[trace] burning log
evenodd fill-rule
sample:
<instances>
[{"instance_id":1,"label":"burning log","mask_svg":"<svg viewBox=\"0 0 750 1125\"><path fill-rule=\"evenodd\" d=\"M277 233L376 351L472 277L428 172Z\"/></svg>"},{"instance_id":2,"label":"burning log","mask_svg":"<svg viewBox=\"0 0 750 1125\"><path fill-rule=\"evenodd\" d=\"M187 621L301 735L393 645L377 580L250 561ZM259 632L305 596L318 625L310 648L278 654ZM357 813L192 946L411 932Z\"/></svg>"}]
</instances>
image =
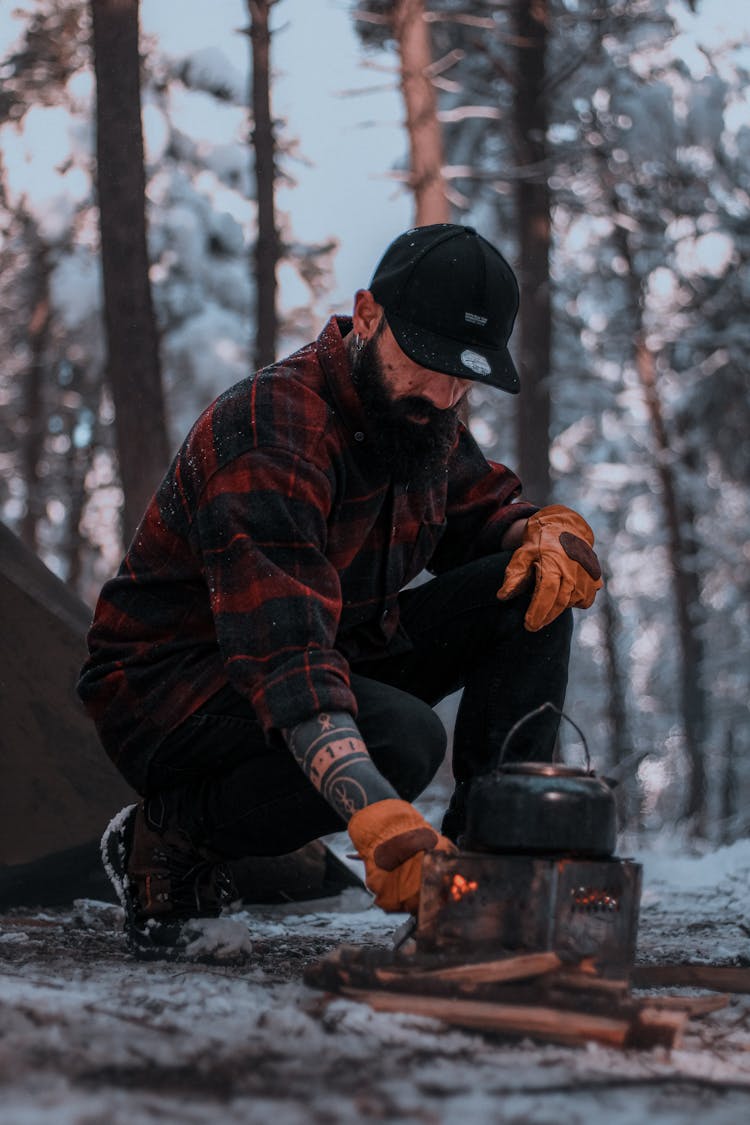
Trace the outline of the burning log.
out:
<instances>
[{"instance_id":1,"label":"burning log","mask_svg":"<svg viewBox=\"0 0 750 1125\"><path fill-rule=\"evenodd\" d=\"M590 957L599 971L618 977L625 975L634 958L641 876L640 866L624 859L587 860L564 856L502 855L465 852L455 856L433 851L425 856L416 939L419 953L457 954L470 950L476 954L496 954L504 949L520 953L555 951L562 959L577 962Z\"/></svg>"}]
</instances>

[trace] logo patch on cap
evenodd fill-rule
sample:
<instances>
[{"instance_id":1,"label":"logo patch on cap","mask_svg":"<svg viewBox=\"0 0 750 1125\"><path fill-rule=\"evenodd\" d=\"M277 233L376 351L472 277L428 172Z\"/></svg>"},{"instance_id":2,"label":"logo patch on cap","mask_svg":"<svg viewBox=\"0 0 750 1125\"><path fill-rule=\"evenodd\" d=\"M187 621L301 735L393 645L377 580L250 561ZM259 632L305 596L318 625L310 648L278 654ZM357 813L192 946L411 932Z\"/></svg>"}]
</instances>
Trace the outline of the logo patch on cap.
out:
<instances>
[{"instance_id":1,"label":"logo patch on cap","mask_svg":"<svg viewBox=\"0 0 750 1125\"><path fill-rule=\"evenodd\" d=\"M482 355L469 349L465 349L460 356L460 361L464 366L478 375L487 376L491 374L491 367L487 359Z\"/></svg>"},{"instance_id":2,"label":"logo patch on cap","mask_svg":"<svg viewBox=\"0 0 750 1125\"><path fill-rule=\"evenodd\" d=\"M468 311L464 313L464 318L467 323L477 325L483 327L487 324L488 318Z\"/></svg>"}]
</instances>

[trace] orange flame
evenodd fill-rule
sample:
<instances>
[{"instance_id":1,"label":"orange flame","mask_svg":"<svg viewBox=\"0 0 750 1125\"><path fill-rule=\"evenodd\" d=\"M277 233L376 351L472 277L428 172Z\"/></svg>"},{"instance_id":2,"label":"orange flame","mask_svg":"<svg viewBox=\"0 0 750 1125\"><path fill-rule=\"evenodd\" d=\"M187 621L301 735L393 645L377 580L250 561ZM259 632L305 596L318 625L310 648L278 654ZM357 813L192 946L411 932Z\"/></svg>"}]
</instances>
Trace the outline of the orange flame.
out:
<instances>
[{"instance_id":1,"label":"orange flame","mask_svg":"<svg viewBox=\"0 0 750 1125\"><path fill-rule=\"evenodd\" d=\"M459 902L468 894L473 894L478 888L478 883L472 880L468 880L459 873L455 873L449 888L449 894L451 899L455 902Z\"/></svg>"},{"instance_id":2,"label":"orange flame","mask_svg":"<svg viewBox=\"0 0 750 1125\"><path fill-rule=\"evenodd\" d=\"M601 912L614 912L619 910L620 905L618 897L603 890L595 888L578 887L571 891L573 909Z\"/></svg>"}]
</instances>

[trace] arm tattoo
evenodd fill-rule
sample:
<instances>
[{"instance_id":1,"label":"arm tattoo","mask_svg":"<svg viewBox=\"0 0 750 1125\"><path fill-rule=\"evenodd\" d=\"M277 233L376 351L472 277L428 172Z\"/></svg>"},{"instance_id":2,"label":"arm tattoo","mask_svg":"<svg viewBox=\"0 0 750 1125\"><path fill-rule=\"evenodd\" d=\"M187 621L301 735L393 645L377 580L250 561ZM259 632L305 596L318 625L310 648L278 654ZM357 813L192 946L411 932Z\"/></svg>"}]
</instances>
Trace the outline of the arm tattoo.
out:
<instances>
[{"instance_id":1,"label":"arm tattoo","mask_svg":"<svg viewBox=\"0 0 750 1125\"><path fill-rule=\"evenodd\" d=\"M398 797L398 793L380 773L371 758L354 720L349 714L341 712L319 713L312 719L303 722L284 734L293 756L307 777L324 798L347 823L353 814L368 805L380 800Z\"/></svg>"}]
</instances>

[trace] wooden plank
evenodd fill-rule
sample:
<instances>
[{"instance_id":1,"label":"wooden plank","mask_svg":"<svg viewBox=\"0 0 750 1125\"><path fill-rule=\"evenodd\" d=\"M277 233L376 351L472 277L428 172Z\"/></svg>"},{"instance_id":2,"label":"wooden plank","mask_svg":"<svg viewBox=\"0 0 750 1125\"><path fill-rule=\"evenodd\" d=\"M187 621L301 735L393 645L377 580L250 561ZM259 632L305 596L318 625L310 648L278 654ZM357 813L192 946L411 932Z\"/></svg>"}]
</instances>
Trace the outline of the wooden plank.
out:
<instances>
[{"instance_id":1,"label":"wooden plank","mask_svg":"<svg viewBox=\"0 0 750 1125\"><path fill-rule=\"evenodd\" d=\"M636 965L631 974L632 987L641 988L668 987L697 987L732 993L750 993L750 967L734 966L720 966L686 963L668 963L670 964Z\"/></svg>"},{"instance_id":2,"label":"wooden plank","mask_svg":"<svg viewBox=\"0 0 750 1125\"><path fill-rule=\"evenodd\" d=\"M583 1045L590 1040L613 1046L624 1046L631 1030L631 1020L622 1018L617 1019L540 1006L514 1005L463 999L431 997L394 992L353 989L342 989L343 995L366 1003L377 1011L397 1012L434 1018L455 1026L513 1036L527 1036L568 1045Z\"/></svg>"},{"instance_id":3,"label":"wooden plank","mask_svg":"<svg viewBox=\"0 0 750 1125\"><path fill-rule=\"evenodd\" d=\"M407 976L410 981L428 983L434 981L449 983L464 984L497 983L535 978L556 970L563 964L555 952L542 952L486 961L426 969L420 969L418 965L381 968L373 970L375 978L384 983L397 982Z\"/></svg>"}]
</instances>

